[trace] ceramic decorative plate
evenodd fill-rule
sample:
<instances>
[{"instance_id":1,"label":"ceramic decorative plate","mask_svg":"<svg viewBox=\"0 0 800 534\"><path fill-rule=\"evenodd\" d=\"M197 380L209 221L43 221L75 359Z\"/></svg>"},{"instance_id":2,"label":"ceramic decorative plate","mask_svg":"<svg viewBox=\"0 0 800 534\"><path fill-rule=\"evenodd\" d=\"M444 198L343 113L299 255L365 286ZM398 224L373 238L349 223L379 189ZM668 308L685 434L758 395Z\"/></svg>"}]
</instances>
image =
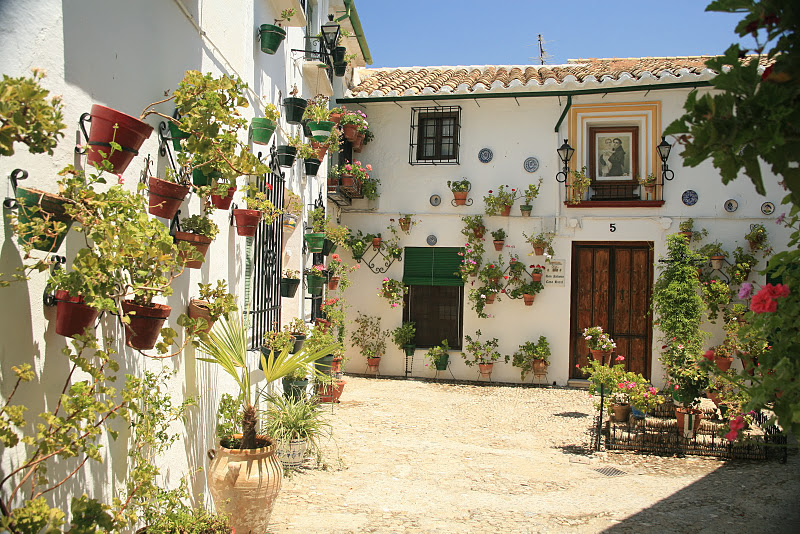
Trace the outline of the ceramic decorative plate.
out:
<instances>
[{"instance_id":1,"label":"ceramic decorative plate","mask_svg":"<svg viewBox=\"0 0 800 534\"><path fill-rule=\"evenodd\" d=\"M441 197L439 195L435 194L430 197L429 201L432 206L436 206L440 205L441 201Z\"/></svg>"},{"instance_id":2,"label":"ceramic decorative plate","mask_svg":"<svg viewBox=\"0 0 800 534\"><path fill-rule=\"evenodd\" d=\"M682 195L682 200L684 204L688 206L692 206L696 204L698 200L698 194L693 190L686 190Z\"/></svg>"},{"instance_id":3,"label":"ceramic decorative plate","mask_svg":"<svg viewBox=\"0 0 800 534\"><path fill-rule=\"evenodd\" d=\"M527 172L532 173L539 169L539 162L537 158L533 157L529 157L525 159L523 166Z\"/></svg>"},{"instance_id":4,"label":"ceramic decorative plate","mask_svg":"<svg viewBox=\"0 0 800 534\"><path fill-rule=\"evenodd\" d=\"M428 244L428 245L432 246L436 245L438 241L436 236L432 234L427 237L426 241Z\"/></svg>"},{"instance_id":5,"label":"ceramic decorative plate","mask_svg":"<svg viewBox=\"0 0 800 534\"><path fill-rule=\"evenodd\" d=\"M730 199L725 202L724 207L727 212L734 212L736 211L738 207L738 203L735 199Z\"/></svg>"},{"instance_id":6,"label":"ceramic decorative plate","mask_svg":"<svg viewBox=\"0 0 800 534\"><path fill-rule=\"evenodd\" d=\"M773 203L771 202L764 202L761 207L761 210L762 214L766 215L770 215L775 212L775 207Z\"/></svg>"},{"instance_id":7,"label":"ceramic decorative plate","mask_svg":"<svg viewBox=\"0 0 800 534\"><path fill-rule=\"evenodd\" d=\"M482 163L487 163L491 161L493 158L493 153L491 149L487 148L484 148L479 151L478 157L479 159Z\"/></svg>"}]
</instances>

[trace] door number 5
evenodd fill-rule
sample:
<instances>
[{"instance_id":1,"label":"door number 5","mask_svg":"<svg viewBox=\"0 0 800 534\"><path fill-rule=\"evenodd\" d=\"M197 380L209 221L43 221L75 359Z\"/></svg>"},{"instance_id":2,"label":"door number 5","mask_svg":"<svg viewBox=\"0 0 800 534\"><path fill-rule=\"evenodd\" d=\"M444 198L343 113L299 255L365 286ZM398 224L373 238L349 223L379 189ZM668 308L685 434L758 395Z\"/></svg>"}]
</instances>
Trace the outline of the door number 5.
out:
<instances>
[{"instance_id":1,"label":"door number 5","mask_svg":"<svg viewBox=\"0 0 800 534\"><path fill-rule=\"evenodd\" d=\"M616 230L616 224L614 223L610 223L609 228L610 232L615 232Z\"/></svg>"}]
</instances>

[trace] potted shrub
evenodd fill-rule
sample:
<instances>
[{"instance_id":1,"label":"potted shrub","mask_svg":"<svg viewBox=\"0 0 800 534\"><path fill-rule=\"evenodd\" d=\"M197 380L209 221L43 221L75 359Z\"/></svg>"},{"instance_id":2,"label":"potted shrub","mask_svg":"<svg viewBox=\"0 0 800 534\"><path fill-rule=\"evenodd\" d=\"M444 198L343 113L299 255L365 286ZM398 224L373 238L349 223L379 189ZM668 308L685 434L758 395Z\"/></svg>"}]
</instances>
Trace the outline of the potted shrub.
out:
<instances>
[{"instance_id":1,"label":"potted shrub","mask_svg":"<svg viewBox=\"0 0 800 534\"><path fill-rule=\"evenodd\" d=\"M209 356L198 360L220 365L234 380L240 388L242 437L227 436L221 439L217 447L209 452L211 462L206 472L209 489L217 511L224 513L230 513L238 509L246 509L250 512L244 516L234 514L231 518L231 528L243 532L252 531L265 532L268 527L269 518L282 481L282 470L275 454L275 441L269 437L257 435L258 413L252 401L251 372L248 364L247 333L241 318L235 314L217 322L205 341L201 340L201 350ZM298 368L311 364L330 347L324 347L316 352L302 351L292 356L287 350L278 353L261 354L260 359L265 380L269 383L282 378Z\"/></svg>"},{"instance_id":2,"label":"potted shrub","mask_svg":"<svg viewBox=\"0 0 800 534\"><path fill-rule=\"evenodd\" d=\"M657 181L657 177L653 172L644 177L637 177L637 180L640 185L643 188L646 195L653 195L655 192L655 188Z\"/></svg>"},{"instance_id":3,"label":"potted shrub","mask_svg":"<svg viewBox=\"0 0 800 534\"><path fill-rule=\"evenodd\" d=\"M309 212L309 216L311 231L305 234L305 242L308 248L309 252L316 253L321 253L323 249L327 221L325 215L325 211L323 207L317 207Z\"/></svg>"},{"instance_id":4,"label":"potted shrub","mask_svg":"<svg viewBox=\"0 0 800 534\"><path fill-rule=\"evenodd\" d=\"M496 251L502 251L504 245L506 234L505 230L502 228L491 232L493 239L493 243Z\"/></svg>"},{"instance_id":5,"label":"potted shrub","mask_svg":"<svg viewBox=\"0 0 800 534\"><path fill-rule=\"evenodd\" d=\"M765 250L768 246L768 235L765 226L762 224L752 224L749 232L745 235L745 239L747 240L752 251Z\"/></svg>"},{"instance_id":6,"label":"potted shrub","mask_svg":"<svg viewBox=\"0 0 800 534\"><path fill-rule=\"evenodd\" d=\"M713 280L701 282L701 292L703 300L706 306L707 317L710 323L715 323L720 311L727 310L732 298L730 287L727 282L722 280L712 279Z\"/></svg>"},{"instance_id":7,"label":"potted shrub","mask_svg":"<svg viewBox=\"0 0 800 534\"><path fill-rule=\"evenodd\" d=\"M309 100L302 118L308 121L308 126L314 140L321 143L327 141L330 135L331 130L337 124L329 120L331 112L328 108L329 98L323 95L316 95L313 99Z\"/></svg>"},{"instance_id":8,"label":"potted shrub","mask_svg":"<svg viewBox=\"0 0 800 534\"><path fill-rule=\"evenodd\" d=\"M148 209L149 213L170 220L174 218L183 201L190 190L190 186L187 181L168 168L164 180L150 175L148 182L149 200Z\"/></svg>"},{"instance_id":9,"label":"potted shrub","mask_svg":"<svg viewBox=\"0 0 800 534\"><path fill-rule=\"evenodd\" d=\"M326 275L324 265L318 264L304 270L304 273L306 277L307 287L308 292L312 295L321 295L323 291L323 286L326 279Z\"/></svg>"},{"instance_id":10,"label":"potted shrub","mask_svg":"<svg viewBox=\"0 0 800 534\"><path fill-rule=\"evenodd\" d=\"M284 113L286 121L290 124L300 124L307 104L307 99L297 97L298 91L296 84L290 93L290 96L283 99Z\"/></svg>"},{"instance_id":11,"label":"potted shrub","mask_svg":"<svg viewBox=\"0 0 800 534\"><path fill-rule=\"evenodd\" d=\"M533 199L537 198L539 194L543 181L540 177L538 184L529 184L527 188L523 193L524 199L524 203L520 207L521 213L523 217L530 217L532 210L532 203Z\"/></svg>"},{"instance_id":12,"label":"potted shrub","mask_svg":"<svg viewBox=\"0 0 800 534\"><path fill-rule=\"evenodd\" d=\"M513 354L512 361L512 365L521 369L521 380L525 380L527 374L533 371L534 377L546 376L549 363L549 358L551 351L546 336L540 336L537 342L527 341L520 345L517 351Z\"/></svg>"},{"instance_id":13,"label":"potted shrub","mask_svg":"<svg viewBox=\"0 0 800 534\"><path fill-rule=\"evenodd\" d=\"M364 131L368 129L367 115L360 110L352 111L347 110L338 125L343 129L343 134L348 141L354 143L359 134L359 130Z\"/></svg>"},{"instance_id":14,"label":"potted shrub","mask_svg":"<svg viewBox=\"0 0 800 534\"><path fill-rule=\"evenodd\" d=\"M262 218L266 221L268 225L281 213L267 197L265 193L261 191L252 184L244 188L246 194L244 198L247 209L238 208L231 210L236 222L236 228L238 236L254 236L259 223Z\"/></svg>"},{"instance_id":15,"label":"potted shrub","mask_svg":"<svg viewBox=\"0 0 800 534\"><path fill-rule=\"evenodd\" d=\"M429 366L436 371L441 371L446 370L449 362L449 352L450 348L447 340L443 339L440 345L432 347L425 353L425 358L427 362L425 367Z\"/></svg>"},{"instance_id":16,"label":"potted shrub","mask_svg":"<svg viewBox=\"0 0 800 534\"><path fill-rule=\"evenodd\" d=\"M554 234L550 232L541 232L537 234L531 234L529 237L524 231L523 234L526 242L530 243L534 251L535 255L540 256L545 254L550 257L554 254L554 250L552 244L554 238Z\"/></svg>"},{"instance_id":17,"label":"potted shrub","mask_svg":"<svg viewBox=\"0 0 800 534\"><path fill-rule=\"evenodd\" d=\"M236 297L228 292L227 287L227 283L223 280L218 280L216 288L212 288L211 284L199 283L199 298L194 298L190 299L188 310L189 317L198 321L198 330L208 333L219 318L223 316L227 317L230 312L237 311Z\"/></svg>"},{"instance_id":18,"label":"potted shrub","mask_svg":"<svg viewBox=\"0 0 800 534\"><path fill-rule=\"evenodd\" d=\"M299 270L285 269L280 281L280 291L282 297L293 298L295 295L300 283Z\"/></svg>"},{"instance_id":19,"label":"potted shrub","mask_svg":"<svg viewBox=\"0 0 800 534\"><path fill-rule=\"evenodd\" d=\"M582 170L572 170L569 174L570 180L568 183L568 193L566 201L567 204L572 205L578 204L582 202L584 196L588 190L591 184L591 179L586 174L586 167L582 167Z\"/></svg>"},{"instance_id":20,"label":"potted shrub","mask_svg":"<svg viewBox=\"0 0 800 534\"><path fill-rule=\"evenodd\" d=\"M471 183L465 177L461 180L453 181L447 181L447 184L454 196L454 202L456 206L467 204L467 198L468 194L471 189Z\"/></svg>"},{"instance_id":21,"label":"potted shrub","mask_svg":"<svg viewBox=\"0 0 800 534\"><path fill-rule=\"evenodd\" d=\"M479 277L482 281L492 284L498 285L505 272L505 267L503 257L504 256L500 255L497 262L492 262L488 263L480 270Z\"/></svg>"},{"instance_id":22,"label":"potted shrub","mask_svg":"<svg viewBox=\"0 0 800 534\"><path fill-rule=\"evenodd\" d=\"M211 203L216 209L225 210L229 209L233 201L234 195L236 191L236 186L226 182L222 183L213 182L211 189Z\"/></svg>"},{"instance_id":23,"label":"potted shrub","mask_svg":"<svg viewBox=\"0 0 800 534\"><path fill-rule=\"evenodd\" d=\"M385 277L381 284L380 291L378 295L386 299L390 304L392 308L400 307L404 306L404 298L409 289L400 281L392 278Z\"/></svg>"},{"instance_id":24,"label":"potted shrub","mask_svg":"<svg viewBox=\"0 0 800 534\"><path fill-rule=\"evenodd\" d=\"M704 245L698 252L709 259L714 270L719 270L723 268L724 261L727 256L727 252L722 249L722 244L716 241L715 242Z\"/></svg>"},{"instance_id":25,"label":"potted shrub","mask_svg":"<svg viewBox=\"0 0 800 534\"><path fill-rule=\"evenodd\" d=\"M389 333L388 329L385 331L381 329L381 318L378 316L369 316L358 312L358 316L355 320L356 328L351 335L351 340L353 344L361 349L361 353L367 358L367 363L371 372L377 373L381 358L385 352L385 339Z\"/></svg>"},{"instance_id":26,"label":"potted shrub","mask_svg":"<svg viewBox=\"0 0 800 534\"><path fill-rule=\"evenodd\" d=\"M468 356L464 351L461 354L465 361L466 365L470 366L477 365L479 369L480 376L486 378L490 378L493 368L494 363L502 357L506 363L510 360L508 355L502 356L497 349L499 343L497 338L488 339L485 341L480 341L481 331L477 330L475 333L475 339L468 335L465 336L466 344L466 351L472 355Z\"/></svg>"},{"instance_id":27,"label":"potted shrub","mask_svg":"<svg viewBox=\"0 0 800 534\"><path fill-rule=\"evenodd\" d=\"M519 283L517 283L509 293L512 298L518 298L522 297L525 305L527 306L531 306L535 300L535 296L543 289L543 285L540 281L526 280L520 279Z\"/></svg>"},{"instance_id":28,"label":"potted shrub","mask_svg":"<svg viewBox=\"0 0 800 534\"><path fill-rule=\"evenodd\" d=\"M462 234L466 236L469 240L470 234L477 239L482 239L485 232L485 227L482 215L475 215L473 216L468 216L462 217L462 222L464 222L465 226L464 230L462 230Z\"/></svg>"},{"instance_id":29,"label":"potted shrub","mask_svg":"<svg viewBox=\"0 0 800 534\"><path fill-rule=\"evenodd\" d=\"M330 424L325 421L322 410L318 403L310 401L303 396L294 396L284 397L273 395L264 395L263 399L267 405L266 415L267 419L263 427L265 433L277 442L277 457L284 468L295 468L301 466L311 450L319 461L321 455L321 450L319 444L319 438L330 432Z\"/></svg>"},{"instance_id":30,"label":"potted shrub","mask_svg":"<svg viewBox=\"0 0 800 534\"><path fill-rule=\"evenodd\" d=\"M610 364L612 352L616 348L616 344L610 336L604 332L602 326L592 326L584 329L582 335L594 359L606 364Z\"/></svg>"},{"instance_id":31,"label":"potted shrub","mask_svg":"<svg viewBox=\"0 0 800 534\"><path fill-rule=\"evenodd\" d=\"M185 266L189 268L201 268L207 251L212 241L219 234L219 227L206 215L193 215L182 220L178 226L181 230L176 231L174 235L175 240L185 242L190 244L194 250L193 254L187 257Z\"/></svg>"},{"instance_id":32,"label":"potted shrub","mask_svg":"<svg viewBox=\"0 0 800 534\"><path fill-rule=\"evenodd\" d=\"M286 36L286 31L281 27L280 23L284 21L290 21L292 17L296 14L294 9L286 9L281 12L281 18L274 20L274 24L262 24L259 29L260 43L260 47L263 52L270 55L274 55L277 51Z\"/></svg>"},{"instance_id":33,"label":"potted shrub","mask_svg":"<svg viewBox=\"0 0 800 534\"><path fill-rule=\"evenodd\" d=\"M513 204L517 197L515 188L511 188L507 185L499 185L496 194L493 190L489 190L489 194L483 198L486 207L485 211L487 215L499 215L506 216L510 215L510 211Z\"/></svg>"},{"instance_id":34,"label":"potted shrub","mask_svg":"<svg viewBox=\"0 0 800 534\"><path fill-rule=\"evenodd\" d=\"M371 244L374 236L370 234L365 235L358 229L354 235L351 230L346 241L348 247L351 251L354 259L358 261L362 258L368 248Z\"/></svg>"},{"instance_id":35,"label":"potted shrub","mask_svg":"<svg viewBox=\"0 0 800 534\"><path fill-rule=\"evenodd\" d=\"M414 342L416 329L415 326L415 322L411 321L412 322L404 322L392 331L393 341L398 347L400 349L405 351L406 356L414 356L415 344Z\"/></svg>"},{"instance_id":36,"label":"potted shrub","mask_svg":"<svg viewBox=\"0 0 800 534\"><path fill-rule=\"evenodd\" d=\"M337 289L343 291L347 289L350 285L348 273L358 269L358 265L349 267L343 262L338 254L332 254L329 260L327 269L328 279L328 289L332 291Z\"/></svg>"},{"instance_id":37,"label":"potted shrub","mask_svg":"<svg viewBox=\"0 0 800 534\"><path fill-rule=\"evenodd\" d=\"M268 103L264 107L264 117L255 117L251 119L250 132L250 138L255 144L264 145L268 145L274 132L277 127L277 122L280 117L280 113L274 104Z\"/></svg>"},{"instance_id":38,"label":"potted shrub","mask_svg":"<svg viewBox=\"0 0 800 534\"><path fill-rule=\"evenodd\" d=\"M706 237L708 233L706 229L695 231L693 226L694 224L693 217L679 223L679 234L687 240L687 243L694 241L699 241Z\"/></svg>"},{"instance_id":39,"label":"potted shrub","mask_svg":"<svg viewBox=\"0 0 800 534\"><path fill-rule=\"evenodd\" d=\"M411 228L419 223L419 221L413 219L414 214L402 214L402 216L398 218L398 223L402 231L408 234Z\"/></svg>"},{"instance_id":40,"label":"potted shrub","mask_svg":"<svg viewBox=\"0 0 800 534\"><path fill-rule=\"evenodd\" d=\"M747 281L752 270L758 264L758 259L753 255L748 253L741 247L737 247L733 253L733 265L730 270L731 281L731 285L739 285Z\"/></svg>"},{"instance_id":41,"label":"potted shrub","mask_svg":"<svg viewBox=\"0 0 800 534\"><path fill-rule=\"evenodd\" d=\"M321 165L321 161L318 157L317 151L308 144L303 143L298 149L297 156L304 160L304 169L307 176L316 176Z\"/></svg>"}]
</instances>

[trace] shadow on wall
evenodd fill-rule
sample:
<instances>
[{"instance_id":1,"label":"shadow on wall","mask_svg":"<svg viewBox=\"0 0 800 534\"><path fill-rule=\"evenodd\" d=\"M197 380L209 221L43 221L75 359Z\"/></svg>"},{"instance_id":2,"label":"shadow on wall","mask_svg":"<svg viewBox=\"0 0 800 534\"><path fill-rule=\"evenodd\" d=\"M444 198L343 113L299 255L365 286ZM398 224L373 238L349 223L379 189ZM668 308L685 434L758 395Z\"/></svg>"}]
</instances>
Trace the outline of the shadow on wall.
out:
<instances>
[{"instance_id":1,"label":"shadow on wall","mask_svg":"<svg viewBox=\"0 0 800 534\"><path fill-rule=\"evenodd\" d=\"M134 2L109 2L105 0L88 0L77 2L63 0L64 70L66 81L83 89L94 101L138 117L142 109L150 103L162 99L165 91L172 91L188 69L200 69L202 62L202 44L197 32L175 2L166 2L162 0L138 0ZM198 19L197 0L181 0L191 15Z\"/></svg>"},{"instance_id":2,"label":"shadow on wall","mask_svg":"<svg viewBox=\"0 0 800 534\"><path fill-rule=\"evenodd\" d=\"M741 524L742 518L763 518L763 530L775 533L794 533L800 531L800 509L797 496L800 492L800 463L797 456L792 456L787 464L781 464L776 461L762 463L752 462L729 462L696 482L680 490L650 507L621 521L602 532L617 534L649 531L672 532L738 532L748 530Z\"/></svg>"}]
</instances>

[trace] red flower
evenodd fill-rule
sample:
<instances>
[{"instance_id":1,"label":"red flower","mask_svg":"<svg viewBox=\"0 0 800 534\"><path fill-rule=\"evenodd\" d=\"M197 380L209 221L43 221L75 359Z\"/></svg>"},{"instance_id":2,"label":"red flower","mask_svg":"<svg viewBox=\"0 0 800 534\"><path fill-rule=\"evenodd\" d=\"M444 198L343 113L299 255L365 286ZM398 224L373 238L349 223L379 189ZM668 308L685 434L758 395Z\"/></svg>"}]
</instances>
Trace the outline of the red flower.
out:
<instances>
[{"instance_id":1,"label":"red flower","mask_svg":"<svg viewBox=\"0 0 800 534\"><path fill-rule=\"evenodd\" d=\"M750 305L751 310L755 313L774 313L777 309L777 302L773 299L787 297L790 292L789 287L782 284L771 285L773 284L767 284L752 298Z\"/></svg>"},{"instance_id":2,"label":"red flower","mask_svg":"<svg viewBox=\"0 0 800 534\"><path fill-rule=\"evenodd\" d=\"M769 65L771 66L766 67L761 76L762 80L767 80L772 73L773 69L773 65Z\"/></svg>"},{"instance_id":3,"label":"red flower","mask_svg":"<svg viewBox=\"0 0 800 534\"><path fill-rule=\"evenodd\" d=\"M269 190L273 190L273 186L271 184L267 183L266 186Z\"/></svg>"},{"instance_id":4,"label":"red flower","mask_svg":"<svg viewBox=\"0 0 800 534\"><path fill-rule=\"evenodd\" d=\"M703 354L703 357L711 361L712 360L714 359L714 351L710 349Z\"/></svg>"},{"instance_id":5,"label":"red flower","mask_svg":"<svg viewBox=\"0 0 800 534\"><path fill-rule=\"evenodd\" d=\"M489 190L490 195L492 193L494 192L491 190Z\"/></svg>"},{"instance_id":6,"label":"red flower","mask_svg":"<svg viewBox=\"0 0 800 534\"><path fill-rule=\"evenodd\" d=\"M509 278L506 274L506 276L504 276L504 279L508 279Z\"/></svg>"},{"instance_id":7,"label":"red flower","mask_svg":"<svg viewBox=\"0 0 800 534\"><path fill-rule=\"evenodd\" d=\"M510 190L513 192L514 192L517 190L515 189Z\"/></svg>"}]
</instances>

